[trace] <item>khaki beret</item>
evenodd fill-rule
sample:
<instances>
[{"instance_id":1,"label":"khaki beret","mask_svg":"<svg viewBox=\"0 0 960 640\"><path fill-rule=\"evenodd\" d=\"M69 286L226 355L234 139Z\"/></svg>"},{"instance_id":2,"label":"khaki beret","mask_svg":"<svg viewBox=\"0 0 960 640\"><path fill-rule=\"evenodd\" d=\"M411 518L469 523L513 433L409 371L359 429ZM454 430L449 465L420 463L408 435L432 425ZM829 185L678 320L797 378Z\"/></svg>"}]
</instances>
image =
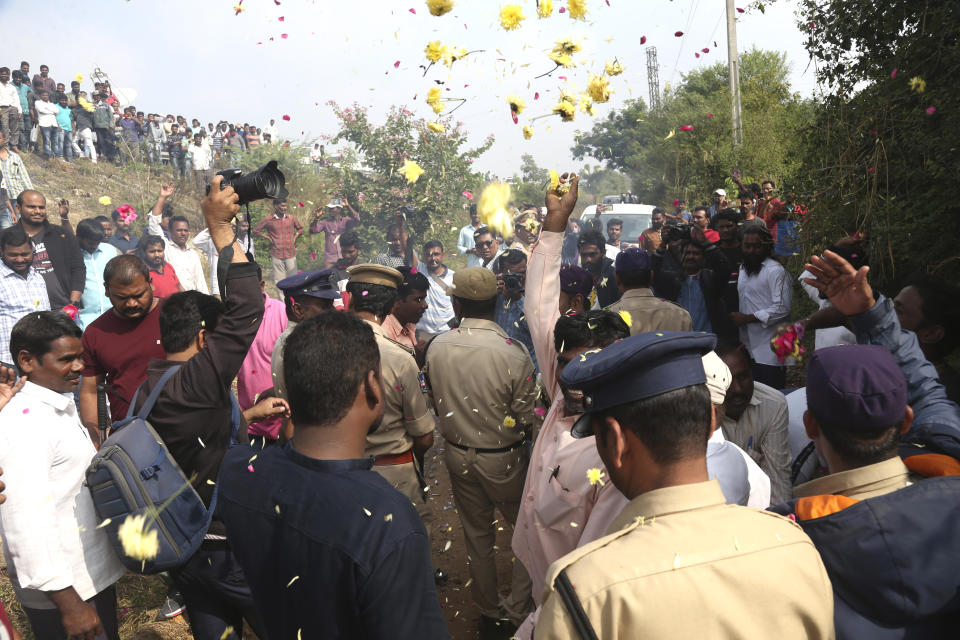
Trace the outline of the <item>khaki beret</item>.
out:
<instances>
[{"instance_id":1,"label":"khaki beret","mask_svg":"<svg viewBox=\"0 0 960 640\"><path fill-rule=\"evenodd\" d=\"M497 294L497 278L493 272L483 267L469 267L455 272L453 278L453 285L450 295L467 300L484 301L494 298Z\"/></svg>"},{"instance_id":2,"label":"khaki beret","mask_svg":"<svg viewBox=\"0 0 960 640\"><path fill-rule=\"evenodd\" d=\"M349 282L353 282L380 285L396 289L402 281L403 277L399 271L391 267L382 265L365 263L351 266L346 269L349 275Z\"/></svg>"}]
</instances>

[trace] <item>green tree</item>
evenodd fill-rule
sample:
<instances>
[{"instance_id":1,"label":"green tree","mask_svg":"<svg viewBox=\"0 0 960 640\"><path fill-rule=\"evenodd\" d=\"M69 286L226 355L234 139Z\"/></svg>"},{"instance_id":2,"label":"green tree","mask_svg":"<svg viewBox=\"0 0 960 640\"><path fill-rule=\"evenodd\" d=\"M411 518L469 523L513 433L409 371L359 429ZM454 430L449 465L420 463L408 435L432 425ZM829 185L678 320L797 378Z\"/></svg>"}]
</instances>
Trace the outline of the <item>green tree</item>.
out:
<instances>
[{"instance_id":1,"label":"green tree","mask_svg":"<svg viewBox=\"0 0 960 640\"><path fill-rule=\"evenodd\" d=\"M682 196L690 202L706 201L712 190L725 183L732 169L738 168L782 182L792 180L800 166L794 158L798 144L796 132L805 126L811 117L812 105L791 92L788 80L789 69L783 53L752 50L741 55L741 88L744 116L744 144L737 149L732 145L727 65L717 64L684 76L680 84L665 93L661 110L652 113L642 100L633 100L595 125L591 132L581 135L571 151L578 160L590 156L605 163L606 168L620 170L630 178L633 190L645 203L660 204Z\"/></svg>"},{"instance_id":2,"label":"green tree","mask_svg":"<svg viewBox=\"0 0 960 640\"><path fill-rule=\"evenodd\" d=\"M337 193L349 198L355 208L362 209L360 233L365 246L365 254L372 255L383 248L386 228L394 221L397 209L406 205L415 211L407 215L407 225L418 250L424 240L440 239L448 250L455 247L457 231L467 218L462 209L469 203L463 191L478 192L484 178L472 168L473 162L493 144L493 137L488 137L479 147L466 149L467 133L460 123L444 120L445 132L439 133L428 130L426 121L415 117L406 109L392 107L383 123L372 122L366 108L356 105L342 107L331 100L330 104L339 120L339 129L330 142L350 142L353 149L328 174ZM400 170L407 160L416 161L424 172L415 183L410 183Z\"/></svg>"}]
</instances>

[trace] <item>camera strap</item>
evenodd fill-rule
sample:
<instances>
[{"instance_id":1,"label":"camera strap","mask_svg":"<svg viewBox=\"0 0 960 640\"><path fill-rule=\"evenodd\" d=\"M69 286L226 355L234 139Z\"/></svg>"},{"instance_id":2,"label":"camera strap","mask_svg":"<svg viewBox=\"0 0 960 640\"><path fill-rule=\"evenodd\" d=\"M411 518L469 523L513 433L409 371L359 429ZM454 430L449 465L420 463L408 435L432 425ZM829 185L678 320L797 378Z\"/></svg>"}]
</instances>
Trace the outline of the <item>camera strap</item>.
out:
<instances>
[{"instance_id":1,"label":"camera strap","mask_svg":"<svg viewBox=\"0 0 960 640\"><path fill-rule=\"evenodd\" d=\"M234 246L238 241L238 234L235 229L233 238L229 245L220 250L218 259L217 270L217 278L219 293L222 299L226 298L225 290L227 273L234 256ZM247 244L247 251L245 252L250 262L254 262L249 250L251 239L251 231L249 206L247 203L246 208L246 216L248 225Z\"/></svg>"}]
</instances>

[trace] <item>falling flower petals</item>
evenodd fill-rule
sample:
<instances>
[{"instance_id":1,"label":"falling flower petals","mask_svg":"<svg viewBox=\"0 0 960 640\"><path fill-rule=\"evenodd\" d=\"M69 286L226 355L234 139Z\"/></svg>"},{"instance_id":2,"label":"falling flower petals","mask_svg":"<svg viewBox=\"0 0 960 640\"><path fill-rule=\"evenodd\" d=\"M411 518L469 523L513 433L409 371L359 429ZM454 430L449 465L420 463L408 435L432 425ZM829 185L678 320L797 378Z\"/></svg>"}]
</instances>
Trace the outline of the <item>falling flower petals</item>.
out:
<instances>
[{"instance_id":1,"label":"falling flower petals","mask_svg":"<svg viewBox=\"0 0 960 640\"><path fill-rule=\"evenodd\" d=\"M525 108L525 101L521 98L515 95L511 95L507 97L507 101L510 107L511 114L514 124L518 124L518 114L522 113Z\"/></svg>"},{"instance_id":2,"label":"falling flower petals","mask_svg":"<svg viewBox=\"0 0 960 640\"><path fill-rule=\"evenodd\" d=\"M407 180L409 184L414 184L425 171L414 161L406 160L400 170Z\"/></svg>"},{"instance_id":3,"label":"falling flower petals","mask_svg":"<svg viewBox=\"0 0 960 640\"><path fill-rule=\"evenodd\" d=\"M643 45L646 43L647 39L648 38L644 35L645 36L641 36L640 40L640 44Z\"/></svg>"},{"instance_id":4,"label":"falling flower petals","mask_svg":"<svg viewBox=\"0 0 960 640\"><path fill-rule=\"evenodd\" d=\"M552 15L553 9L553 0L539 0L537 7L538 18L546 18Z\"/></svg>"},{"instance_id":5,"label":"falling flower petals","mask_svg":"<svg viewBox=\"0 0 960 640\"><path fill-rule=\"evenodd\" d=\"M534 131L533 127L529 125L526 125L522 128L522 132L525 139L531 139L533 135Z\"/></svg>"},{"instance_id":6,"label":"falling flower petals","mask_svg":"<svg viewBox=\"0 0 960 640\"><path fill-rule=\"evenodd\" d=\"M898 68L894 68L891 72L891 79L896 79L896 78L898 74Z\"/></svg>"},{"instance_id":7,"label":"falling flower petals","mask_svg":"<svg viewBox=\"0 0 960 640\"><path fill-rule=\"evenodd\" d=\"M737 7L736 10L737 12L742 14L745 13L745 9Z\"/></svg>"},{"instance_id":8,"label":"falling flower petals","mask_svg":"<svg viewBox=\"0 0 960 640\"><path fill-rule=\"evenodd\" d=\"M933 115L936 111L937 110L935 106L931 106L926 108L925 112L929 115Z\"/></svg>"},{"instance_id":9,"label":"falling flower petals","mask_svg":"<svg viewBox=\"0 0 960 640\"><path fill-rule=\"evenodd\" d=\"M506 416L503 421L503 426L510 428L512 428L516 426L516 421L513 417L509 416Z\"/></svg>"},{"instance_id":10,"label":"falling flower petals","mask_svg":"<svg viewBox=\"0 0 960 640\"><path fill-rule=\"evenodd\" d=\"M288 38L288 34L286 33L282 33L281 36L282 39L286 39Z\"/></svg>"},{"instance_id":11,"label":"falling flower petals","mask_svg":"<svg viewBox=\"0 0 960 640\"><path fill-rule=\"evenodd\" d=\"M676 36L674 37L681 37L684 35L683 31L676 31L674 35Z\"/></svg>"},{"instance_id":12,"label":"falling flower petals","mask_svg":"<svg viewBox=\"0 0 960 640\"><path fill-rule=\"evenodd\" d=\"M591 74L589 77L586 92L594 102L600 103L604 103L609 101L612 90L609 85L609 78L605 75L599 75Z\"/></svg>"},{"instance_id":13,"label":"falling flower petals","mask_svg":"<svg viewBox=\"0 0 960 640\"><path fill-rule=\"evenodd\" d=\"M588 480L591 485L595 485L600 484L602 487L604 483L602 479L605 475L601 469L597 468L591 468L586 471L586 476Z\"/></svg>"},{"instance_id":14,"label":"falling flower petals","mask_svg":"<svg viewBox=\"0 0 960 640\"><path fill-rule=\"evenodd\" d=\"M408 12L415 15L416 14L416 10L414 8L410 8L409 7Z\"/></svg>"},{"instance_id":15,"label":"falling flower petals","mask_svg":"<svg viewBox=\"0 0 960 640\"><path fill-rule=\"evenodd\" d=\"M622 310L618 312L620 317L628 327L632 326L632 316L629 311Z\"/></svg>"},{"instance_id":16,"label":"falling flower petals","mask_svg":"<svg viewBox=\"0 0 960 640\"><path fill-rule=\"evenodd\" d=\"M924 93L926 88L926 82L922 77L916 76L909 80L909 85L910 89L920 94Z\"/></svg>"},{"instance_id":17,"label":"falling flower petals","mask_svg":"<svg viewBox=\"0 0 960 640\"><path fill-rule=\"evenodd\" d=\"M620 62L616 59L606 61L605 71L608 76L616 76L621 74L624 72L624 68Z\"/></svg>"},{"instance_id":18,"label":"falling flower petals","mask_svg":"<svg viewBox=\"0 0 960 640\"><path fill-rule=\"evenodd\" d=\"M694 127L691 125L683 125L685 126L681 126L681 131L688 132L693 131Z\"/></svg>"},{"instance_id":19,"label":"falling flower petals","mask_svg":"<svg viewBox=\"0 0 960 640\"><path fill-rule=\"evenodd\" d=\"M471 200L475 199L473 195L470 191L466 190L462 192L462 195Z\"/></svg>"},{"instance_id":20,"label":"falling flower petals","mask_svg":"<svg viewBox=\"0 0 960 640\"><path fill-rule=\"evenodd\" d=\"M445 127L441 124L437 122L427 122L427 128L431 131L438 133L445 133Z\"/></svg>"},{"instance_id":21,"label":"falling flower petals","mask_svg":"<svg viewBox=\"0 0 960 640\"><path fill-rule=\"evenodd\" d=\"M584 20L587 12L586 5L586 0L568 0L568 9L571 19L575 19Z\"/></svg>"},{"instance_id":22,"label":"falling flower petals","mask_svg":"<svg viewBox=\"0 0 960 640\"><path fill-rule=\"evenodd\" d=\"M706 117L711 119L715 117L713 113L710 113L706 114Z\"/></svg>"},{"instance_id":23,"label":"falling flower petals","mask_svg":"<svg viewBox=\"0 0 960 640\"><path fill-rule=\"evenodd\" d=\"M401 61L397 59L393 65L395 69L400 67Z\"/></svg>"},{"instance_id":24,"label":"falling flower petals","mask_svg":"<svg viewBox=\"0 0 960 640\"><path fill-rule=\"evenodd\" d=\"M290 116L285 114L285 115L281 116L284 121L290 121L291 119L291 117Z\"/></svg>"},{"instance_id":25,"label":"falling flower petals","mask_svg":"<svg viewBox=\"0 0 960 640\"><path fill-rule=\"evenodd\" d=\"M511 199L511 189L509 184L502 182L492 182L486 186L480 196L477 207L478 212L484 225L499 233L505 240L512 237L514 228L512 215L507 211L507 206Z\"/></svg>"},{"instance_id":26,"label":"falling flower petals","mask_svg":"<svg viewBox=\"0 0 960 640\"><path fill-rule=\"evenodd\" d=\"M147 523L145 515L131 515L127 516L118 529L117 534L121 542L123 551L127 556L136 560L145 561L155 558L159 550L158 531L155 527L147 531L143 531Z\"/></svg>"},{"instance_id":27,"label":"falling flower petals","mask_svg":"<svg viewBox=\"0 0 960 640\"><path fill-rule=\"evenodd\" d=\"M280 22L284 22L285 19L284 16L280 16L279 18L278 16L278 21Z\"/></svg>"},{"instance_id":28,"label":"falling flower petals","mask_svg":"<svg viewBox=\"0 0 960 640\"><path fill-rule=\"evenodd\" d=\"M98 200L98 201L101 205L108 206L112 204L112 202L109 196L101 196Z\"/></svg>"},{"instance_id":29,"label":"falling flower petals","mask_svg":"<svg viewBox=\"0 0 960 640\"><path fill-rule=\"evenodd\" d=\"M434 16L441 16L452 10L453 6L453 0L425 0L429 11Z\"/></svg>"},{"instance_id":30,"label":"falling flower petals","mask_svg":"<svg viewBox=\"0 0 960 640\"><path fill-rule=\"evenodd\" d=\"M671 130L668 134L664 139L664 140L668 140L675 136L675 130Z\"/></svg>"},{"instance_id":31,"label":"falling flower petals","mask_svg":"<svg viewBox=\"0 0 960 640\"><path fill-rule=\"evenodd\" d=\"M517 29L522 21L525 19L521 5L509 4L501 8L499 17L502 28L508 31Z\"/></svg>"}]
</instances>

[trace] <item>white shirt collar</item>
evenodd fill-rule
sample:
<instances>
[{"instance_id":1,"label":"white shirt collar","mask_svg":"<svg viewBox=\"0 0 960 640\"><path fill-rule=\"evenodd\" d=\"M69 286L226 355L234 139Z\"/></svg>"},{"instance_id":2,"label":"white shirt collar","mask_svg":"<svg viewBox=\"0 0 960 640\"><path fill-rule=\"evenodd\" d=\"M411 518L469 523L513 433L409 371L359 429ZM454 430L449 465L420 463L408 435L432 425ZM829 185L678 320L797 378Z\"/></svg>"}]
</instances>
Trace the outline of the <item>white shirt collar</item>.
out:
<instances>
[{"instance_id":1,"label":"white shirt collar","mask_svg":"<svg viewBox=\"0 0 960 640\"><path fill-rule=\"evenodd\" d=\"M66 413L70 415L75 415L76 411L76 407L72 394L61 394L31 382L28 380L18 395L26 395L50 406L60 413Z\"/></svg>"}]
</instances>

